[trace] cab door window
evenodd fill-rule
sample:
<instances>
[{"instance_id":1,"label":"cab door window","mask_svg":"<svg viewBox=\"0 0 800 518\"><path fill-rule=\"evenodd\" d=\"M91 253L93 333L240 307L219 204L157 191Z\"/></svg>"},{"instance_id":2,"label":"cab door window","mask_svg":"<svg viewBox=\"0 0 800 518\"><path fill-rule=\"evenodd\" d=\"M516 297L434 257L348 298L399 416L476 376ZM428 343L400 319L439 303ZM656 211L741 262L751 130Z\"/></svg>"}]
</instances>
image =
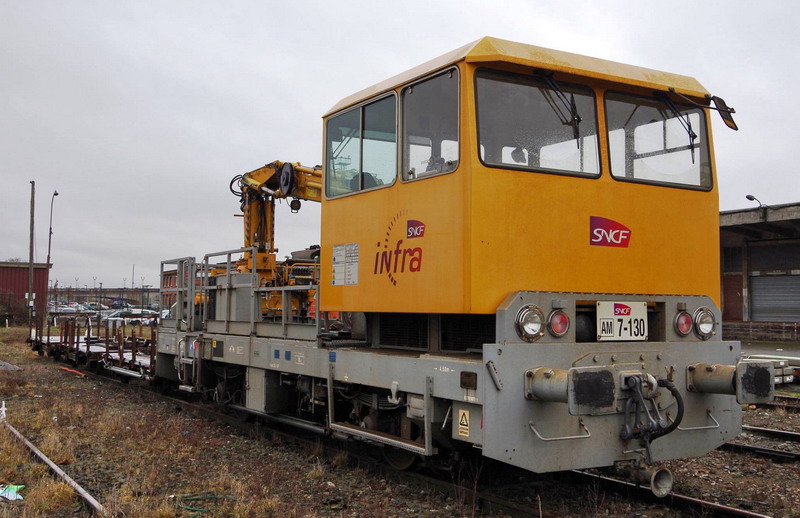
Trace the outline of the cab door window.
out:
<instances>
[{"instance_id":1,"label":"cab door window","mask_svg":"<svg viewBox=\"0 0 800 518\"><path fill-rule=\"evenodd\" d=\"M403 179L411 180L455 170L458 164L459 146L458 111L458 70L454 68L407 87L402 91L403 137Z\"/></svg>"},{"instance_id":2,"label":"cab door window","mask_svg":"<svg viewBox=\"0 0 800 518\"><path fill-rule=\"evenodd\" d=\"M397 155L396 122L396 96L390 95L374 102L360 106L328 119L326 129L326 196L331 197L393 184L396 174Z\"/></svg>"}]
</instances>

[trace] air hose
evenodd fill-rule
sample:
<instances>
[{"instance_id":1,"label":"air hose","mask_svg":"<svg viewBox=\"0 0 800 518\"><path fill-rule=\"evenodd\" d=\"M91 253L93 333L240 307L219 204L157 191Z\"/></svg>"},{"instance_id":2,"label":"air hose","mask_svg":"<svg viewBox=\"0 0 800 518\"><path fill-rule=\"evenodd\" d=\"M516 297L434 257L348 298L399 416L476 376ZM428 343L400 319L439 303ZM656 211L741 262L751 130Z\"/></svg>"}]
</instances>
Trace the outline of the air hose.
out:
<instances>
[{"instance_id":1,"label":"air hose","mask_svg":"<svg viewBox=\"0 0 800 518\"><path fill-rule=\"evenodd\" d=\"M673 382L663 379L659 379L657 383L659 387L663 387L670 391L677 403L677 413L674 420L665 428L655 431L651 437L651 441L657 438L668 434L675 430L680 424L684 415L684 403L681 394L675 386Z\"/></svg>"}]
</instances>

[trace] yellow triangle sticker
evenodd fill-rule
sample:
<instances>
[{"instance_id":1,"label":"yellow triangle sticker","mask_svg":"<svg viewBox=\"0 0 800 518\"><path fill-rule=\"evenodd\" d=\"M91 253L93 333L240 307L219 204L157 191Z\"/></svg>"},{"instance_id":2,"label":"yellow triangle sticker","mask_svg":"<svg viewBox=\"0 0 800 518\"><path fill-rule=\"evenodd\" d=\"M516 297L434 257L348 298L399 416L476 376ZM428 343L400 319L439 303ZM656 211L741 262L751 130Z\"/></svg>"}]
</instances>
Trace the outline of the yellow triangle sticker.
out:
<instances>
[{"instance_id":1,"label":"yellow triangle sticker","mask_svg":"<svg viewBox=\"0 0 800 518\"><path fill-rule=\"evenodd\" d=\"M470 435L469 414L469 410L459 409L458 414L458 435L462 437L469 437Z\"/></svg>"}]
</instances>

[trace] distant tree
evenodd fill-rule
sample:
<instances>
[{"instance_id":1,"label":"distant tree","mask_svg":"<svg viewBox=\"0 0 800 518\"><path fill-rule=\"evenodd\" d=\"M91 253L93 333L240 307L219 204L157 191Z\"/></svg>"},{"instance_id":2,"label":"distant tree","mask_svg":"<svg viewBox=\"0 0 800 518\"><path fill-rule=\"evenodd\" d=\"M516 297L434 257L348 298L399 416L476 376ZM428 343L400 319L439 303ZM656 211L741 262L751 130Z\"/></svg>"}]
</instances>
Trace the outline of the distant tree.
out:
<instances>
[{"instance_id":1,"label":"distant tree","mask_svg":"<svg viewBox=\"0 0 800 518\"><path fill-rule=\"evenodd\" d=\"M17 263L22 262L22 259L18 257L7 258L6 262L12 262Z\"/></svg>"}]
</instances>

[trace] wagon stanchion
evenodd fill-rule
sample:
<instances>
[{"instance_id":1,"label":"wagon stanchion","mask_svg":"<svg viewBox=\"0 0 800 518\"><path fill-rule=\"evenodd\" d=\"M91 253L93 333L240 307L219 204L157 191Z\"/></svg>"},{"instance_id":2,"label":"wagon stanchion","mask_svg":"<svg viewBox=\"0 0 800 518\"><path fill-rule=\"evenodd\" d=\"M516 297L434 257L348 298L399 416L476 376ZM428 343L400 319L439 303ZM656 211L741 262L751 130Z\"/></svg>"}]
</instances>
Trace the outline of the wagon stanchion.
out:
<instances>
[{"instance_id":1,"label":"wagon stanchion","mask_svg":"<svg viewBox=\"0 0 800 518\"><path fill-rule=\"evenodd\" d=\"M91 356L90 345L92 341L91 339L92 329L91 322L91 318L87 317L87 329L85 338L86 346L86 363L88 364L90 360Z\"/></svg>"},{"instance_id":2,"label":"wagon stanchion","mask_svg":"<svg viewBox=\"0 0 800 518\"><path fill-rule=\"evenodd\" d=\"M75 321L71 319L68 323L68 328L67 355L71 354L72 349L74 345L75 333Z\"/></svg>"},{"instance_id":3,"label":"wagon stanchion","mask_svg":"<svg viewBox=\"0 0 800 518\"><path fill-rule=\"evenodd\" d=\"M155 356L157 348L157 339L158 335L157 328L153 327L151 330L150 353L149 373L151 376L155 374Z\"/></svg>"},{"instance_id":4,"label":"wagon stanchion","mask_svg":"<svg viewBox=\"0 0 800 518\"><path fill-rule=\"evenodd\" d=\"M124 350L124 325L120 328L118 328L116 338L117 342L118 362L118 366L123 366Z\"/></svg>"},{"instance_id":5,"label":"wagon stanchion","mask_svg":"<svg viewBox=\"0 0 800 518\"><path fill-rule=\"evenodd\" d=\"M82 330L78 317L76 317L75 328L74 354L74 361L76 365L78 364L80 351L80 344L81 340Z\"/></svg>"}]
</instances>

